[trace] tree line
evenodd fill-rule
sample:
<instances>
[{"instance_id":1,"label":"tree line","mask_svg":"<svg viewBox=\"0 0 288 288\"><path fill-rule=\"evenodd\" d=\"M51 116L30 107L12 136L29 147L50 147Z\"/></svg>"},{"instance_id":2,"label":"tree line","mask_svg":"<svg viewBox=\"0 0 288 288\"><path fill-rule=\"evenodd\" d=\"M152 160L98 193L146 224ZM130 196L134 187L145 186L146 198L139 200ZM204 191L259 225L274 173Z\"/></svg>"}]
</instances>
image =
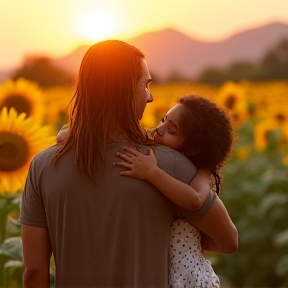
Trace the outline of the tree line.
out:
<instances>
[{"instance_id":1,"label":"tree line","mask_svg":"<svg viewBox=\"0 0 288 288\"><path fill-rule=\"evenodd\" d=\"M266 53L258 63L254 63L242 61L233 63L230 67L223 69L216 67L210 67L206 69L195 79L183 79L174 71L166 82L174 82L186 80L199 83L214 85L220 85L229 80L237 82L242 80L255 81L280 80L288 79L288 39L282 39L276 46ZM75 76L61 68L54 65L51 58L44 56L34 56L26 59L21 67L11 76L15 80L21 77L38 83L42 87L69 85L75 82ZM157 75L154 75L152 70L153 78L153 82L157 83Z\"/></svg>"},{"instance_id":2,"label":"tree line","mask_svg":"<svg viewBox=\"0 0 288 288\"><path fill-rule=\"evenodd\" d=\"M288 39L282 39L276 46L266 53L258 63L245 62L243 61L234 63L226 69L222 69L215 67L211 67L204 70L196 80L196 82L214 85L220 85L229 80L237 82L243 80L256 81L279 80L283 80L288 78Z\"/></svg>"}]
</instances>

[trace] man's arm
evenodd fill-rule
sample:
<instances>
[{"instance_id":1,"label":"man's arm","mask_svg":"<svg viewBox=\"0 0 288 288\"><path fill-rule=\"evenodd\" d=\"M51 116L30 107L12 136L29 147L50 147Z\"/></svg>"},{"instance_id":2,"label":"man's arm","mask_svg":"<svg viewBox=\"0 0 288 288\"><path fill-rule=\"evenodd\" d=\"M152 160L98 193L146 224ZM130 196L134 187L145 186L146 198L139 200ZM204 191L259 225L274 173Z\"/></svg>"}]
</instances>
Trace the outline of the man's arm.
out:
<instances>
[{"instance_id":1,"label":"man's arm","mask_svg":"<svg viewBox=\"0 0 288 288\"><path fill-rule=\"evenodd\" d=\"M24 261L23 276L23 280L24 288L50 288L50 260L52 252L48 230L45 228L36 227L22 224L22 234L23 256Z\"/></svg>"}]
</instances>

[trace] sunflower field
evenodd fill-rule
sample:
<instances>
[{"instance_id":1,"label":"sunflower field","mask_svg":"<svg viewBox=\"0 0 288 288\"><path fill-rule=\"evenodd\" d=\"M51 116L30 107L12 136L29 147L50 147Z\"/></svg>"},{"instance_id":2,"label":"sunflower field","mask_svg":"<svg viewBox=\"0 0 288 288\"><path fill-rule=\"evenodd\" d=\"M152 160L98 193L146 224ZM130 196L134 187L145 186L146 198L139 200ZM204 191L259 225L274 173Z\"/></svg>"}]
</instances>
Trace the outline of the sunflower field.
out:
<instances>
[{"instance_id":1,"label":"sunflower field","mask_svg":"<svg viewBox=\"0 0 288 288\"><path fill-rule=\"evenodd\" d=\"M144 127L151 128L156 126L178 97L192 92L210 98L229 111L234 123L236 141L232 155L221 171L223 181L221 198L226 206L239 232L239 250L231 255L208 254L209 259L220 278L223 287L249 288L254 287L288 287L288 139L288 81L253 83L244 81L239 83L227 82L220 87L189 83L177 83L155 84L150 86L154 99L153 104L148 104L142 121ZM22 287L22 270L23 266L20 231L20 226L18 220L21 195L31 160L35 154L55 143L58 131L67 121L67 110L68 104L74 93L74 87L58 87L42 89L35 83L21 78L15 81L8 80L0 85L0 288ZM53 279L53 265L51 261L51 274Z\"/></svg>"}]
</instances>

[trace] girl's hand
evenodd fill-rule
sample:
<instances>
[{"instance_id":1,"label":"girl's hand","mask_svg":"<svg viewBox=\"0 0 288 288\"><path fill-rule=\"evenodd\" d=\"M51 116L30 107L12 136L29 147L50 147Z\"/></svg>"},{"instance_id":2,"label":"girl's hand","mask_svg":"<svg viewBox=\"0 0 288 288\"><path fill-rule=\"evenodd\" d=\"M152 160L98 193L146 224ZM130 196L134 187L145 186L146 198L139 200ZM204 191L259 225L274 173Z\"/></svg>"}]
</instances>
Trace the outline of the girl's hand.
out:
<instances>
[{"instance_id":1,"label":"girl's hand","mask_svg":"<svg viewBox=\"0 0 288 288\"><path fill-rule=\"evenodd\" d=\"M157 165L157 160L154 153L151 147L149 151L149 155L145 155L138 151L132 148L123 147L124 153L118 152L117 155L126 162L116 162L112 165L123 167L127 169L127 170L119 172L121 176L127 176L139 179L148 180L152 177L155 171L160 168Z\"/></svg>"},{"instance_id":2,"label":"girl's hand","mask_svg":"<svg viewBox=\"0 0 288 288\"><path fill-rule=\"evenodd\" d=\"M60 130L57 135L56 138L57 143L59 143L63 142L67 135L68 131L68 129L69 129L67 124L65 124Z\"/></svg>"}]
</instances>

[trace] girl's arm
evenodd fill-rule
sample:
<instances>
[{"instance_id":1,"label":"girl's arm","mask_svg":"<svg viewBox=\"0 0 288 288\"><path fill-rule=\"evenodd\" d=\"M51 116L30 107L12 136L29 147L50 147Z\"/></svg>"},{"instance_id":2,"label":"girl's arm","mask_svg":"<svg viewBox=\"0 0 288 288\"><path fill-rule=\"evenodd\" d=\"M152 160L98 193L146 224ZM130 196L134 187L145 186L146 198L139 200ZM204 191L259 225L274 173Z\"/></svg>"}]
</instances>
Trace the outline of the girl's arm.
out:
<instances>
[{"instance_id":1,"label":"girl's arm","mask_svg":"<svg viewBox=\"0 0 288 288\"><path fill-rule=\"evenodd\" d=\"M238 248L238 232L229 215L226 208L220 198L216 195L214 200L211 206L204 216L197 221L192 223L191 224L203 232L201 238L201 242L203 250L216 252L226 254L230 254L235 252Z\"/></svg>"},{"instance_id":2,"label":"girl's arm","mask_svg":"<svg viewBox=\"0 0 288 288\"><path fill-rule=\"evenodd\" d=\"M124 148L126 153L122 153L118 152L117 155L127 162L118 162L114 163L115 166L119 166L129 169L120 172L120 175L146 180L149 182L174 203L179 206L187 210L193 211L197 210L201 207L208 195L211 189L210 182L210 171L202 169L198 171L194 177L188 185L174 178L158 167L156 158L152 148L150 148L149 155L145 155L138 151L132 148Z\"/></svg>"},{"instance_id":3,"label":"girl's arm","mask_svg":"<svg viewBox=\"0 0 288 288\"><path fill-rule=\"evenodd\" d=\"M193 211L191 208L195 199L200 199L200 203L205 201L210 191L210 174L204 170L199 170L191 181L189 185L175 179L160 169L157 165L157 161L152 149L150 150L149 155L144 155L138 151L130 148L126 149L126 153L117 153L121 158L128 162L116 162L115 165L127 168L128 170L120 172L121 175L128 176L149 181L152 184L173 202L184 209ZM202 232L202 246L203 250L227 254L234 253L238 248L238 232L229 215L226 208L218 196L216 196L207 212L198 220L190 223Z\"/></svg>"}]
</instances>

